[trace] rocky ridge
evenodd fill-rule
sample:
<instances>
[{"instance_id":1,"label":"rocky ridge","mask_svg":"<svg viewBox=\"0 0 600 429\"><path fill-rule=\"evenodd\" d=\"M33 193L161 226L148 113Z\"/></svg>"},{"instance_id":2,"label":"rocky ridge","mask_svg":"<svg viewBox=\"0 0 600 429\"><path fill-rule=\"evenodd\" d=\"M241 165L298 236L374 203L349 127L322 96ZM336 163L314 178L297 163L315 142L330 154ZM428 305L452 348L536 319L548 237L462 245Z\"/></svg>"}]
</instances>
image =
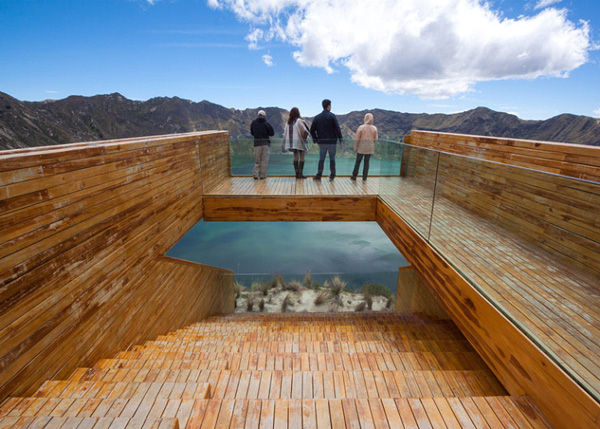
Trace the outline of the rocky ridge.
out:
<instances>
[{"instance_id":1,"label":"rocky ridge","mask_svg":"<svg viewBox=\"0 0 600 429\"><path fill-rule=\"evenodd\" d=\"M179 133L212 129L228 130L232 134L246 134L259 109L265 109L269 120L276 130L282 131L287 114L286 110L275 107L260 107L242 110L228 108L206 101L194 102L176 97L159 97L144 101L130 100L117 93L89 97L71 96L62 100L35 102L20 101L0 91L0 149L7 149L50 145L76 142ZM495 111L482 107L452 115L438 114L414 114L378 109L368 110L375 115L375 121L381 135L394 136L407 134L412 129L459 133L594 145L600 145L600 120L591 117L563 114L544 121L527 121L510 114ZM338 116L344 134L352 134L363 121L365 110Z\"/></svg>"}]
</instances>

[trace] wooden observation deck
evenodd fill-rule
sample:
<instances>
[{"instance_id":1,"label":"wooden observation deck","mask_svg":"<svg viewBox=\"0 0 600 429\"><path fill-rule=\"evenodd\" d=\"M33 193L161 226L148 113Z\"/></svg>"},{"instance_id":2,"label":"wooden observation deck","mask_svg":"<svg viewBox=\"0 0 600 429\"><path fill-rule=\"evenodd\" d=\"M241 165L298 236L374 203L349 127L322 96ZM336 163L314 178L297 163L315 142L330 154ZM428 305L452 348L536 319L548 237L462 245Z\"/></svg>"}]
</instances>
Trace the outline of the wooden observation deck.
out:
<instances>
[{"instance_id":1,"label":"wooden observation deck","mask_svg":"<svg viewBox=\"0 0 600 429\"><path fill-rule=\"evenodd\" d=\"M600 148L412 131L403 150L401 174L353 182L346 176L320 182L278 176L259 181L230 175L228 136L226 132L207 132L7 151L0 155L0 400L0 427L276 427L411 427L600 427ZM163 256L201 218L208 220L283 221L376 221L412 266L400 272L396 313L376 315L210 316L233 312L232 272Z\"/></svg>"}]
</instances>

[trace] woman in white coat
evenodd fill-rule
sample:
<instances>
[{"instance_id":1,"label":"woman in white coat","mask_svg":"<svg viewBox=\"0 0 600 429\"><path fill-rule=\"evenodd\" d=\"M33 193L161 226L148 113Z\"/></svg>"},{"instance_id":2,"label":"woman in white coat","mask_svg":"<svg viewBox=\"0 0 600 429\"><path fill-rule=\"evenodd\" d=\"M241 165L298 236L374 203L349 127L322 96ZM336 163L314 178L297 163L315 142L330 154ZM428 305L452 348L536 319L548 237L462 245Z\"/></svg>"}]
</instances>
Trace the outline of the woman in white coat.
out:
<instances>
[{"instance_id":1,"label":"woman in white coat","mask_svg":"<svg viewBox=\"0 0 600 429\"><path fill-rule=\"evenodd\" d=\"M307 150L307 140L309 133L309 128L307 124L300 115L299 109L297 107L293 107L290 111L288 120L284 128L283 143L283 152L293 151L294 155L294 167L297 179L304 179L307 177L303 175L303 171L305 160L305 154Z\"/></svg>"},{"instance_id":2,"label":"woman in white coat","mask_svg":"<svg viewBox=\"0 0 600 429\"><path fill-rule=\"evenodd\" d=\"M355 165L351 178L351 180L356 180L359 170L360 164L364 156L364 162L362 178L366 182L368 175L370 158L374 151L375 143L378 138L378 133L377 129L373 124L373 116L371 113L367 113L364 118L364 124L360 126L357 130L355 137L354 149L357 154Z\"/></svg>"}]
</instances>

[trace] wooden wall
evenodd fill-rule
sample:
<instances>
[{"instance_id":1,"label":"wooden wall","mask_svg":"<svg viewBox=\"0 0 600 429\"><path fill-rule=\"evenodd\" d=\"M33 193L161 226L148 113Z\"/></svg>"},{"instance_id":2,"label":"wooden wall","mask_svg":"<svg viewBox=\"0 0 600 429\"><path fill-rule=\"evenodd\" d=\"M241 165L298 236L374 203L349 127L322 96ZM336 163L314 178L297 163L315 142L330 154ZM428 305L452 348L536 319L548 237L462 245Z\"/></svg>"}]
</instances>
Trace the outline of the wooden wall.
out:
<instances>
[{"instance_id":1,"label":"wooden wall","mask_svg":"<svg viewBox=\"0 0 600 429\"><path fill-rule=\"evenodd\" d=\"M222 141L223 133L204 133L89 143L4 152L0 154L0 400L7 396L30 393L44 379L68 373L78 366L91 364L97 360L169 330L177 329L200 315L230 310L218 299L204 299L220 291L222 271L206 267L191 267L160 257L203 216L203 189L199 145L207 148Z\"/></svg>"},{"instance_id":2,"label":"wooden wall","mask_svg":"<svg viewBox=\"0 0 600 429\"><path fill-rule=\"evenodd\" d=\"M441 319L449 319L449 317L435 297L434 297L429 289L422 281L414 267L410 266L403 266L399 268L395 307L395 311L402 313L417 313Z\"/></svg>"},{"instance_id":3,"label":"wooden wall","mask_svg":"<svg viewBox=\"0 0 600 429\"><path fill-rule=\"evenodd\" d=\"M210 137L205 137L201 136L200 141L202 179L203 179L204 191L208 192L230 177L231 165L230 167L229 144L229 134L225 131L220 132L215 132L211 133Z\"/></svg>"},{"instance_id":4,"label":"wooden wall","mask_svg":"<svg viewBox=\"0 0 600 429\"><path fill-rule=\"evenodd\" d=\"M404 142L417 146L432 148L440 151L499 162L592 181L600 182L600 147L595 146L533 141L504 138L477 136L412 130L410 136L405 136Z\"/></svg>"},{"instance_id":5,"label":"wooden wall","mask_svg":"<svg viewBox=\"0 0 600 429\"><path fill-rule=\"evenodd\" d=\"M476 214L495 223L563 259L596 275L600 274L600 178L600 167L591 166L600 158L600 147L570 147L564 144L542 143L414 131L410 143L471 156L475 155L486 160L441 153L437 175L436 198L446 198ZM597 177L597 182L576 179L572 177L546 173L548 165L537 165L541 158L532 157L526 158L523 151L527 145L537 147L525 153L557 154L560 149L566 159L572 159L569 168L565 167L561 172L577 177L579 169L591 177ZM409 146L403 155L403 164L407 164L407 170L429 171L432 163L417 149ZM567 158L573 152L587 154L588 158ZM591 165L575 164L574 159L587 163ZM509 164L524 165L529 168L520 168ZM426 184L427 189L432 189L432 185Z\"/></svg>"},{"instance_id":6,"label":"wooden wall","mask_svg":"<svg viewBox=\"0 0 600 429\"><path fill-rule=\"evenodd\" d=\"M600 275L600 182L596 183L500 164L443 154L440 158L435 199L443 197L512 232L568 262L587 270L596 275Z\"/></svg>"},{"instance_id":7,"label":"wooden wall","mask_svg":"<svg viewBox=\"0 0 600 429\"><path fill-rule=\"evenodd\" d=\"M219 196L204 196L204 216L207 221L375 221L376 197L326 196L282 196L278 197L244 196L237 197Z\"/></svg>"},{"instance_id":8,"label":"wooden wall","mask_svg":"<svg viewBox=\"0 0 600 429\"><path fill-rule=\"evenodd\" d=\"M377 222L427 285L443 308L452 318L509 392L513 395L528 394L557 427L596 428L600 419L600 405L584 391L540 350L514 325L498 311L481 295L383 201L379 198L377 206Z\"/></svg>"}]
</instances>

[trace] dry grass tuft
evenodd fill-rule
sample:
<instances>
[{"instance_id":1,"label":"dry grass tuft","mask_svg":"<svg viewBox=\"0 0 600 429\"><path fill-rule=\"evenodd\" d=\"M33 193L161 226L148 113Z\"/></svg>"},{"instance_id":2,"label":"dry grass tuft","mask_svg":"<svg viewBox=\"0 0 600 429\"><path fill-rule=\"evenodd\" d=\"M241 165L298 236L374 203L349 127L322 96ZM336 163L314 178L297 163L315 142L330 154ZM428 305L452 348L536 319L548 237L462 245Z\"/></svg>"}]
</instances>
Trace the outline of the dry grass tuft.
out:
<instances>
[{"instance_id":1,"label":"dry grass tuft","mask_svg":"<svg viewBox=\"0 0 600 429\"><path fill-rule=\"evenodd\" d=\"M289 292L283 300L281 304L281 312L285 313L287 311L288 307L292 305L292 304Z\"/></svg>"},{"instance_id":2,"label":"dry grass tuft","mask_svg":"<svg viewBox=\"0 0 600 429\"><path fill-rule=\"evenodd\" d=\"M247 297L246 307L247 311L251 312L252 310L253 312L254 301L253 297L251 295Z\"/></svg>"},{"instance_id":3,"label":"dry grass tuft","mask_svg":"<svg viewBox=\"0 0 600 429\"><path fill-rule=\"evenodd\" d=\"M259 301L258 308L259 306L259 311L262 312L264 311L265 303L264 299L262 299Z\"/></svg>"},{"instance_id":4,"label":"dry grass tuft","mask_svg":"<svg viewBox=\"0 0 600 429\"><path fill-rule=\"evenodd\" d=\"M348 283L344 281L338 276L334 276L331 281L331 286L330 286L332 294L335 296L339 296L342 291L343 291L347 284Z\"/></svg>"},{"instance_id":5,"label":"dry grass tuft","mask_svg":"<svg viewBox=\"0 0 600 429\"><path fill-rule=\"evenodd\" d=\"M302 290L302 286L298 281L292 280L286 285L285 290L295 292L299 292Z\"/></svg>"},{"instance_id":6,"label":"dry grass tuft","mask_svg":"<svg viewBox=\"0 0 600 429\"><path fill-rule=\"evenodd\" d=\"M329 293L325 291L321 291L316 297L314 303L315 306L317 306L321 305L326 302L329 298Z\"/></svg>"}]
</instances>

